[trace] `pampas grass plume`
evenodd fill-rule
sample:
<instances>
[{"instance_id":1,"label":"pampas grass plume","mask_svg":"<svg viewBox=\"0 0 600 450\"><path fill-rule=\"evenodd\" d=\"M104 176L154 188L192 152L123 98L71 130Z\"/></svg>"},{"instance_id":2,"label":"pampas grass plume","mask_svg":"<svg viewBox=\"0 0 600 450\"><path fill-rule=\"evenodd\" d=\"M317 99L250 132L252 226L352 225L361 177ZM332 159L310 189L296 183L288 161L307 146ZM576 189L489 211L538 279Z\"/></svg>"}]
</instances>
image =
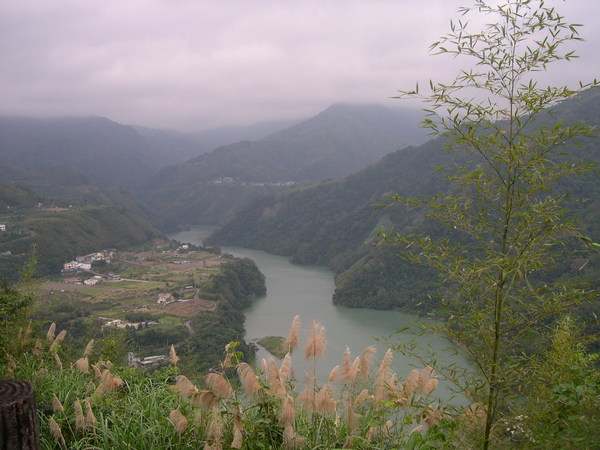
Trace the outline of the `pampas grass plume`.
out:
<instances>
[{"instance_id":1,"label":"pampas grass plume","mask_svg":"<svg viewBox=\"0 0 600 450\"><path fill-rule=\"evenodd\" d=\"M279 419L281 423L286 425L288 424L292 424L295 418L295 414L294 401L293 397L287 395L283 403L281 411L279 415Z\"/></svg>"},{"instance_id":2,"label":"pampas grass plume","mask_svg":"<svg viewBox=\"0 0 600 450\"><path fill-rule=\"evenodd\" d=\"M230 397L233 393L231 386L227 379L222 375L218 373L212 372L206 376L206 382L209 387L217 397L221 399Z\"/></svg>"},{"instance_id":3,"label":"pampas grass plume","mask_svg":"<svg viewBox=\"0 0 600 450\"><path fill-rule=\"evenodd\" d=\"M179 375L176 379L176 384L169 389L176 391L183 399L188 399L192 393L197 392L197 388L194 385L188 378L183 375Z\"/></svg>"},{"instance_id":4,"label":"pampas grass plume","mask_svg":"<svg viewBox=\"0 0 600 450\"><path fill-rule=\"evenodd\" d=\"M282 382L289 381L293 377L292 360L289 351L284 357L279 370L279 375Z\"/></svg>"},{"instance_id":5,"label":"pampas grass plume","mask_svg":"<svg viewBox=\"0 0 600 450\"><path fill-rule=\"evenodd\" d=\"M61 344L65 337L67 333L67 331L66 330L62 330L56 337L52 343L49 349L49 351L53 353L57 351L57 347Z\"/></svg>"},{"instance_id":6,"label":"pampas grass plume","mask_svg":"<svg viewBox=\"0 0 600 450\"><path fill-rule=\"evenodd\" d=\"M73 405L75 412L75 424L76 430L81 431L85 430L86 424L85 416L84 416L82 407L78 399L76 399L73 404Z\"/></svg>"},{"instance_id":7,"label":"pampas grass plume","mask_svg":"<svg viewBox=\"0 0 600 450\"><path fill-rule=\"evenodd\" d=\"M313 358L317 356L323 356L325 353L326 347L325 328L320 324L316 321L313 321L312 327L311 336L305 348L304 356L306 360Z\"/></svg>"},{"instance_id":8,"label":"pampas grass plume","mask_svg":"<svg viewBox=\"0 0 600 450\"><path fill-rule=\"evenodd\" d=\"M239 414L234 416L233 437L232 442L229 447L238 449L242 448L243 444L243 425Z\"/></svg>"},{"instance_id":9,"label":"pampas grass plume","mask_svg":"<svg viewBox=\"0 0 600 450\"><path fill-rule=\"evenodd\" d=\"M89 363L88 358L89 357L85 356L76 361L75 365L81 372L85 374L89 374Z\"/></svg>"},{"instance_id":10,"label":"pampas grass plume","mask_svg":"<svg viewBox=\"0 0 600 450\"><path fill-rule=\"evenodd\" d=\"M203 390L201 391L192 393L189 398L192 405L197 406L203 408L207 410L211 410L216 407L220 399L212 391L208 390Z\"/></svg>"},{"instance_id":11,"label":"pampas grass plume","mask_svg":"<svg viewBox=\"0 0 600 450\"><path fill-rule=\"evenodd\" d=\"M184 415L178 410L172 410L169 415L169 419L173 424L177 433L180 434L186 429L188 425L188 421Z\"/></svg>"},{"instance_id":12,"label":"pampas grass plume","mask_svg":"<svg viewBox=\"0 0 600 450\"><path fill-rule=\"evenodd\" d=\"M83 355L85 357L86 357L90 356L93 350L94 345L95 341L94 339L91 339L87 344L84 350Z\"/></svg>"},{"instance_id":13,"label":"pampas grass plume","mask_svg":"<svg viewBox=\"0 0 600 450\"><path fill-rule=\"evenodd\" d=\"M46 337L49 342L53 342L55 337L56 323L53 322L48 329Z\"/></svg>"},{"instance_id":14,"label":"pampas grass plume","mask_svg":"<svg viewBox=\"0 0 600 450\"><path fill-rule=\"evenodd\" d=\"M53 395L52 402L52 408L54 413L60 413L64 412L64 408L62 404L58 398L57 399L56 395Z\"/></svg>"},{"instance_id":15,"label":"pampas grass plume","mask_svg":"<svg viewBox=\"0 0 600 450\"><path fill-rule=\"evenodd\" d=\"M316 395L315 398L315 410L323 414L332 414L336 412L336 404L332 397L330 385L326 384L322 386L322 387Z\"/></svg>"},{"instance_id":16,"label":"pampas grass plume","mask_svg":"<svg viewBox=\"0 0 600 450\"><path fill-rule=\"evenodd\" d=\"M94 429L97 423L97 419L93 413L91 405L91 399L90 397L86 397L84 401L86 406L86 411L85 422L87 427Z\"/></svg>"},{"instance_id":17,"label":"pampas grass plume","mask_svg":"<svg viewBox=\"0 0 600 450\"><path fill-rule=\"evenodd\" d=\"M54 438L57 443L58 441L63 448L67 448L65 440L60 427L53 417L50 417L49 422L48 420L49 427Z\"/></svg>"},{"instance_id":18,"label":"pampas grass plume","mask_svg":"<svg viewBox=\"0 0 600 450\"><path fill-rule=\"evenodd\" d=\"M172 346L171 344L169 352L169 357L170 363L176 366L178 362L180 359L177 355L173 344Z\"/></svg>"},{"instance_id":19,"label":"pampas grass plume","mask_svg":"<svg viewBox=\"0 0 600 450\"><path fill-rule=\"evenodd\" d=\"M299 336L299 332L301 324L300 322L300 318L297 314L293 319L289 330L287 339L286 339L284 344L289 352L291 353L297 348L298 344Z\"/></svg>"},{"instance_id":20,"label":"pampas grass plume","mask_svg":"<svg viewBox=\"0 0 600 450\"><path fill-rule=\"evenodd\" d=\"M364 380L368 378L370 370L370 366L373 358L376 353L376 348L372 346L368 346L363 352L360 358L360 366L358 376Z\"/></svg>"},{"instance_id":21,"label":"pampas grass plume","mask_svg":"<svg viewBox=\"0 0 600 450\"><path fill-rule=\"evenodd\" d=\"M63 366L62 362L58 354L56 353L55 352L54 356L56 363L59 369L62 370Z\"/></svg>"},{"instance_id":22,"label":"pampas grass plume","mask_svg":"<svg viewBox=\"0 0 600 450\"><path fill-rule=\"evenodd\" d=\"M243 362L237 365L237 372L241 383L244 388L244 390L248 396L253 397L259 392L261 388L260 384L259 379L255 373L251 366Z\"/></svg>"}]
</instances>

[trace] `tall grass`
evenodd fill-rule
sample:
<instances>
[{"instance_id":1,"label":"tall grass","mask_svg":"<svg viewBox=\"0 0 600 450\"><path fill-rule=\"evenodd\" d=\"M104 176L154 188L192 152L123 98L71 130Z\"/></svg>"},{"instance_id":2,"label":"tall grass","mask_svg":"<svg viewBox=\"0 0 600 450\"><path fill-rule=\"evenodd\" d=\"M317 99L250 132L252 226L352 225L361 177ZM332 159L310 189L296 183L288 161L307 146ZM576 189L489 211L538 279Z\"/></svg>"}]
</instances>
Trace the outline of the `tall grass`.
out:
<instances>
[{"instance_id":1,"label":"tall grass","mask_svg":"<svg viewBox=\"0 0 600 450\"><path fill-rule=\"evenodd\" d=\"M12 355L12 377L31 380L35 387L42 428L41 447L46 448L130 448L134 449L201 448L211 449L228 448L402 448L429 440L446 414L438 404L429 404L428 399L438 382L431 367L411 371L401 382L391 367L392 352L388 350L377 367L373 367L375 348L369 347L354 358L348 348L339 365L324 382L316 379L316 370L297 379L293 375L293 360L290 352L278 363L272 359L262 361L258 369L241 362L235 344L226 346L222 365L201 379L192 381L180 374L176 365L179 360L173 347L170 353L171 366L151 372L125 367L113 366L110 362L94 360L91 343L78 362L58 361L63 351L53 328L45 340L39 340L18 356ZM316 366L316 358L326 351L325 329L315 321L310 341L305 345L305 356ZM288 342L288 350L298 347L297 334L300 320L295 318Z\"/></svg>"}]
</instances>

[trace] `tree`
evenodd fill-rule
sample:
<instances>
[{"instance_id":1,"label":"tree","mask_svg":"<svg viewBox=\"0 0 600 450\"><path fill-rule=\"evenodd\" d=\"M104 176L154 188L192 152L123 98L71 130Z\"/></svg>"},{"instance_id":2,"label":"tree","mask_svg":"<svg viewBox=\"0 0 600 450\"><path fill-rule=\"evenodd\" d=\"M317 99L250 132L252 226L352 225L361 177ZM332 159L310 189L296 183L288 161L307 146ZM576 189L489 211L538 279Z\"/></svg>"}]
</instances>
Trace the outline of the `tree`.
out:
<instances>
[{"instance_id":1,"label":"tree","mask_svg":"<svg viewBox=\"0 0 600 450\"><path fill-rule=\"evenodd\" d=\"M585 124L570 125L552 120L551 109L563 101L599 84L595 81L574 88L542 86L535 76L557 61L569 61L577 56L566 45L579 39L579 25L566 23L561 15L542 0L508 0L501 4L495 1L475 0L473 6L460 8L461 20L451 23L451 32L431 47L436 53L471 58L472 66L463 70L449 83L430 82L431 93L423 96L418 89L401 92L399 97L418 97L429 104L424 125L436 134L448 137L448 150L456 153L456 167L444 169L452 187L450 193L419 199L394 198L394 202L427 208L428 216L449 225L453 238L435 240L428 236L387 235L385 239L406 244L405 255L411 260L438 269L443 275L448 317L447 330L453 338L465 344L479 374L479 384L473 388L473 397L484 405L486 417L481 444L487 449L493 441L495 425L510 408L510 399L531 357L522 355L533 350L530 344L544 337L545 326L561 312L587 298L596 298L598 293L575 287L542 281L540 276L557 258L559 246L574 247L574 237L587 244L597 245L581 235L565 207L566 194L555 189L562 179L590 170L591 165L563 153L564 145L592 135L593 129ZM474 32L468 20L474 15L483 16L489 23Z\"/></svg>"}]
</instances>

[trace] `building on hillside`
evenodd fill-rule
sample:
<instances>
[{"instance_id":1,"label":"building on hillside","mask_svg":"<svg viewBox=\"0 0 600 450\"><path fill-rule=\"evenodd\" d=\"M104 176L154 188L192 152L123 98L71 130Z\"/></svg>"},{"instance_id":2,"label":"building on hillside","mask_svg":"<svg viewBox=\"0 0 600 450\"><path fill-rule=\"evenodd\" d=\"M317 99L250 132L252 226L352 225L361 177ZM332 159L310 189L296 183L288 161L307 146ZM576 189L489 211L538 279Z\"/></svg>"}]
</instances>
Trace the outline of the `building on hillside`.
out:
<instances>
[{"instance_id":1,"label":"building on hillside","mask_svg":"<svg viewBox=\"0 0 600 450\"><path fill-rule=\"evenodd\" d=\"M0 232L2 232L6 231L6 225L4 224L0 224Z\"/></svg>"},{"instance_id":2,"label":"building on hillside","mask_svg":"<svg viewBox=\"0 0 600 450\"><path fill-rule=\"evenodd\" d=\"M172 294L168 293L159 293L157 303L162 305L166 305L175 302L175 299Z\"/></svg>"}]
</instances>

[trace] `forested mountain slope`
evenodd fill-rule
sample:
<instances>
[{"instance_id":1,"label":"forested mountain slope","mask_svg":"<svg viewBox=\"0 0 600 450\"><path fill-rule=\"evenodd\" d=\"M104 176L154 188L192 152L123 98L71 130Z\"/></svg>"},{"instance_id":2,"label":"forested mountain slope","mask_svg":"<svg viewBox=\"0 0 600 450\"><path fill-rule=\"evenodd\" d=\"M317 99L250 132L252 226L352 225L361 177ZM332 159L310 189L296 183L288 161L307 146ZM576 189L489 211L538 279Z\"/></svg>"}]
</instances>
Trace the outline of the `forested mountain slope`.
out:
<instances>
[{"instance_id":1,"label":"forested mountain slope","mask_svg":"<svg viewBox=\"0 0 600 450\"><path fill-rule=\"evenodd\" d=\"M426 269L410 265L399 258L397 250L388 246L376 246L378 229L399 231L404 234L423 232L439 236L447 231L436 223L428 221L421 211L408 211L398 206L380 209L376 205L389 202L388 197L396 193L407 198L447 191L447 181L438 173L437 166L448 166L454 163L454 156L444 152L444 138L438 138L418 147L408 147L391 154L367 168L345 178L258 200L240 213L211 238L211 242L248 246L291 257L295 262L328 265L337 271L337 288L334 301L348 306L382 308L400 307L413 310L432 306L435 281ZM583 227L593 239L600 240L600 182L597 172L591 172L561 187L586 202L572 204L581 218ZM596 125L600 125L600 93L596 89L558 106L550 120L584 121ZM597 138L590 138L582 146L571 146L565 149L585 159L600 162L600 144ZM593 281L598 262L593 261L586 266L586 276Z\"/></svg>"},{"instance_id":2,"label":"forested mountain slope","mask_svg":"<svg viewBox=\"0 0 600 450\"><path fill-rule=\"evenodd\" d=\"M30 118L0 117L0 161L23 168L32 169L48 166L69 166L76 169L94 183L122 187L131 187L161 168L199 154L198 145L191 137L175 133L146 129L143 134L130 126L125 126L101 117L67 118Z\"/></svg>"},{"instance_id":3,"label":"forested mountain slope","mask_svg":"<svg viewBox=\"0 0 600 450\"><path fill-rule=\"evenodd\" d=\"M282 191L293 184L300 185L344 176L363 167L403 145L424 140L424 131L417 129L418 116L412 111L388 109L382 106L364 105L334 105L311 119L257 141L245 141L219 148L179 165L163 169L141 189L142 197L159 210L163 216L169 217L174 224L213 224L231 216L234 211L245 205L253 198Z\"/></svg>"}]
</instances>

